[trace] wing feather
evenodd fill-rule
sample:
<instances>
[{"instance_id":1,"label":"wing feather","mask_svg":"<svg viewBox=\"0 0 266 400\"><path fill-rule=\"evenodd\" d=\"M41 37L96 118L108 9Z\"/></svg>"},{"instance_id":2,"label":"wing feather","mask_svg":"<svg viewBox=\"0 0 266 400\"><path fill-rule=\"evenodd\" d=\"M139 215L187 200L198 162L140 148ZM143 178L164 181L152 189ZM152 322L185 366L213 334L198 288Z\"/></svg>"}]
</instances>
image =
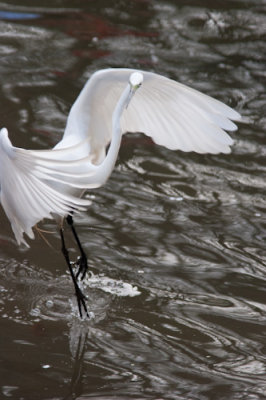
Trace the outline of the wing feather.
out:
<instances>
[{"instance_id":1,"label":"wing feather","mask_svg":"<svg viewBox=\"0 0 266 400\"><path fill-rule=\"evenodd\" d=\"M231 120L241 120L240 114L221 102L184 85L156 74L149 72L141 71L145 77L142 87L137 91L128 108L122 116L121 125L123 133L130 132L142 132L152 138L154 142L170 149L179 149L185 151L194 151L202 153L228 153L233 142L229 136L224 130L233 131L238 128ZM92 158L96 163L103 158L103 145L107 146L111 139L111 120L113 111L124 87L128 81L130 74L135 70L127 69L107 69L94 73L84 88L71 109L62 145L67 141L78 121L83 120L83 124L79 123L80 141L89 136L90 149Z\"/></svg>"},{"instance_id":2,"label":"wing feather","mask_svg":"<svg viewBox=\"0 0 266 400\"><path fill-rule=\"evenodd\" d=\"M25 155L25 150L21 153L18 148L13 147L8 138L6 129L5 128L0 131L0 186L1 184L0 199L3 207L10 222L16 238L19 244L22 243L27 244L23 236L24 231L31 239L35 236L31 228L43 218L52 218L52 214L56 214L63 217L73 210L82 210L91 203L87 200L78 198L68 194L67 190L68 186L64 187L61 180L61 186L56 187L51 184L52 168L49 173L43 174L42 179L38 176L35 159L31 155L29 160Z\"/></svg>"}]
</instances>

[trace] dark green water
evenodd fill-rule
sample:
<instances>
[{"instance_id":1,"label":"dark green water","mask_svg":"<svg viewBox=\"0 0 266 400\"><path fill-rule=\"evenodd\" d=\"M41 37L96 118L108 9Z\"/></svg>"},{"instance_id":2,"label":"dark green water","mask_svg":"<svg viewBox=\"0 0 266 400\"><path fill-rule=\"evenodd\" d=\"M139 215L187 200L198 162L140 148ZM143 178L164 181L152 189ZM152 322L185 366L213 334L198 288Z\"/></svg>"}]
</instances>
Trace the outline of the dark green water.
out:
<instances>
[{"instance_id":1,"label":"dark green water","mask_svg":"<svg viewBox=\"0 0 266 400\"><path fill-rule=\"evenodd\" d=\"M79 322L71 281L61 254L59 237L54 222L44 223L43 228L53 233L45 235L50 243L50 247L38 236L29 250L18 248L4 213L0 210L0 399L30 400L80 399L166 399L189 400L237 399L254 400L266 398L265 325L266 236L265 167L266 94L266 1L260 1L133 1L45 1L7 1L0 3L0 125L8 127L13 144L27 148L50 148L61 138L69 109L85 82L95 70L107 67L131 67L155 71L189 85L217 98L237 109L250 122L239 124L239 131L233 134L235 142L232 154L211 156L170 151L154 145L142 135L125 136L114 172L106 186L88 193L92 201L91 208L76 219L77 227L93 268L94 276L85 286L89 308L94 316L90 321ZM70 234L67 238L73 261L78 256Z\"/></svg>"}]
</instances>

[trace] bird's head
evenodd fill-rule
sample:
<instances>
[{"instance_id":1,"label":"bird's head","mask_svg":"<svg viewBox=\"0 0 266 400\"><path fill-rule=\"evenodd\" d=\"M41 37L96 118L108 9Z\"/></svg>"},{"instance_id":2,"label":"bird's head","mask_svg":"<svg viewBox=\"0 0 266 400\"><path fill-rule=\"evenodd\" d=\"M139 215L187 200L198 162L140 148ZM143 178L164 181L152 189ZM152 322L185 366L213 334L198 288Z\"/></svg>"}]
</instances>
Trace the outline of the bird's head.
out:
<instances>
[{"instance_id":1,"label":"bird's head","mask_svg":"<svg viewBox=\"0 0 266 400\"><path fill-rule=\"evenodd\" d=\"M143 74L139 72L133 72L130 76L129 78L130 92L126 106L126 108L127 108L133 96L138 88L142 85L143 81Z\"/></svg>"},{"instance_id":2,"label":"bird's head","mask_svg":"<svg viewBox=\"0 0 266 400\"><path fill-rule=\"evenodd\" d=\"M143 82L143 74L140 72L133 72L130 76L129 81L130 85L133 90L135 90L139 88Z\"/></svg>"}]
</instances>

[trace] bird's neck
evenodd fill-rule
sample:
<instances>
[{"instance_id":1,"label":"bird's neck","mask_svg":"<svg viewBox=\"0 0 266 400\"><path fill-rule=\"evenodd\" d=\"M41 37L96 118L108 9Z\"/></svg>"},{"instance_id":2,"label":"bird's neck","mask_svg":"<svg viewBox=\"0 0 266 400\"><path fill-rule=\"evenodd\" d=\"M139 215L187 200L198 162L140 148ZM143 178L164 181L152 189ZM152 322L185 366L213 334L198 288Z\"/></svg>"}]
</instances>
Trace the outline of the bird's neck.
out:
<instances>
[{"instance_id":1,"label":"bird's neck","mask_svg":"<svg viewBox=\"0 0 266 400\"><path fill-rule=\"evenodd\" d=\"M121 128L120 122L121 120L122 114L127 104L130 94L130 86L129 83L124 90L116 106L112 116L112 137L109 149L105 159L102 163L101 166L107 175L105 180L107 180L113 169L117 158L121 142L122 133Z\"/></svg>"}]
</instances>

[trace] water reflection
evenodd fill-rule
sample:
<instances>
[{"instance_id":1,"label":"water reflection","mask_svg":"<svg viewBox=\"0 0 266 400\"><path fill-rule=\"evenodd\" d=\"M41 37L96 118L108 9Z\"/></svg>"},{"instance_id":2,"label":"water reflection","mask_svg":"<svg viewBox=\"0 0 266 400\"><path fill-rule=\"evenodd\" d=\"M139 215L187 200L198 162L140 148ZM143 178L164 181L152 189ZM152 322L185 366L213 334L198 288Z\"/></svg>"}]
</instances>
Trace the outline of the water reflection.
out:
<instances>
[{"instance_id":1,"label":"water reflection","mask_svg":"<svg viewBox=\"0 0 266 400\"><path fill-rule=\"evenodd\" d=\"M84 354L85 354L87 338L88 338L87 326L82 326L79 320L78 324L73 324L70 330L70 348L73 359L73 373L70 384L69 393L66 397L64 397L65 400L78 398L77 397L82 394L82 385L84 365Z\"/></svg>"},{"instance_id":2,"label":"water reflection","mask_svg":"<svg viewBox=\"0 0 266 400\"><path fill-rule=\"evenodd\" d=\"M43 4L29 1L18 4L14 1L1 3L1 11L15 14L1 14L0 55L1 124L9 128L12 141L18 146L44 148L52 147L61 136L69 108L85 81L96 68L123 66L151 69L190 85L218 98L241 111L253 123L243 124L234 137L236 143L232 155L205 156L166 151L137 133L124 139L116 169L106 187L89 193L92 203L90 210L77 218L77 226L89 256L94 275L84 284L94 318L89 321L79 322L72 286L60 253L60 242L53 223L45 223L51 248L38 236L29 251L17 248L10 228L1 209L0 254L0 289L1 341L0 385L2 397L18 399L89 398L216 399L263 399L265 395L265 229L265 67L265 4L255 1L201 2L120 1L114 4L104 1L88 3L68 0ZM77 257L69 235L71 258Z\"/></svg>"}]
</instances>

